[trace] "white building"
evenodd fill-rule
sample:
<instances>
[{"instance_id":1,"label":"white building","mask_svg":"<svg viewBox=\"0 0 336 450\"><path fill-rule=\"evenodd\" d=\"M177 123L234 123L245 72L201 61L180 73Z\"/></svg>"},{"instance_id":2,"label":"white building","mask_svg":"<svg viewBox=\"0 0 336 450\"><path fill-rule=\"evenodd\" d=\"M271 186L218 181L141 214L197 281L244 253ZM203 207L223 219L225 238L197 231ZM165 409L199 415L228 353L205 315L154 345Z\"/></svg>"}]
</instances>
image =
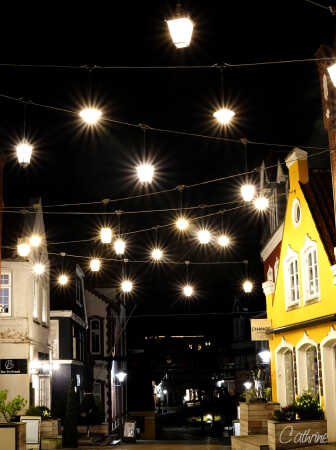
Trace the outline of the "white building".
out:
<instances>
[{"instance_id":1,"label":"white building","mask_svg":"<svg viewBox=\"0 0 336 450\"><path fill-rule=\"evenodd\" d=\"M1 259L0 313L0 390L7 389L9 400L19 394L27 400L27 405L40 405L51 406L50 383L52 364L50 358L49 333L49 264L46 243L46 238L41 205L39 202L35 214L25 217L22 229L8 227L5 231L10 237L9 244L13 245L13 257ZM23 258L16 255L16 241L18 237L18 232L20 237L27 239L33 234L41 237L41 243L38 247L32 248L29 255ZM34 273L33 268L36 263L44 264L45 272L39 276ZM19 219L15 221L15 225L21 223ZM4 244L8 244L6 239Z\"/></svg>"}]
</instances>

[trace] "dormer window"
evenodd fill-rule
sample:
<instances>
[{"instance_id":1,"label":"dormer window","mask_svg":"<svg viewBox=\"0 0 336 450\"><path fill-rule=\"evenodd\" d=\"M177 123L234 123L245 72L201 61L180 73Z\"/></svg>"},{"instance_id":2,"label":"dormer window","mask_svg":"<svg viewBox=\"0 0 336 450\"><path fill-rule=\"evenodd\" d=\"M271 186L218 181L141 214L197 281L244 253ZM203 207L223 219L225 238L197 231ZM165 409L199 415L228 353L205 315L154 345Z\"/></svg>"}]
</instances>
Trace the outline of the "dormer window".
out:
<instances>
[{"instance_id":1,"label":"dormer window","mask_svg":"<svg viewBox=\"0 0 336 450\"><path fill-rule=\"evenodd\" d=\"M288 250L286 258L284 260L284 271L285 287L286 309L290 309L291 307L299 305L300 299L300 288L299 269L298 254L288 245Z\"/></svg>"},{"instance_id":2,"label":"dormer window","mask_svg":"<svg viewBox=\"0 0 336 450\"><path fill-rule=\"evenodd\" d=\"M303 296L304 302L319 299L320 295L320 288L319 277L318 262L317 243L311 240L307 234L306 237L305 244L301 252L302 271L303 279Z\"/></svg>"}]
</instances>

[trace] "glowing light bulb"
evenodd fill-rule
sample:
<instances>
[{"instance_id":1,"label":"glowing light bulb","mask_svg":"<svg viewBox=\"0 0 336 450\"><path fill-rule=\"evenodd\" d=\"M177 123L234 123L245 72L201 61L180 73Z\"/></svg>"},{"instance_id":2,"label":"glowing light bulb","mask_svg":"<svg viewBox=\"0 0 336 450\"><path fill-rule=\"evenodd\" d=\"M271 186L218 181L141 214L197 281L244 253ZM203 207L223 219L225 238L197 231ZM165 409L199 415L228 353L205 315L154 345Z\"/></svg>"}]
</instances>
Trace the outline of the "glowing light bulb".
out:
<instances>
[{"instance_id":1,"label":"glowing light bulb","mask_svg":"<svg viewBox=\"0 0 336 450\"><path fill-rule=\"evenodd\" d=\"M19 255L19 256L24 257L28 256L30 252L30 245L26 242L22 242L22 241L18 243L17 247L17 251Z\"/></svg>"},{"instance_id":2,"label":"glowing light bulb","mask_svg":"<svg viewBox=\"0 0 336 450\"><path fill-rule=\"evenodd\" d=\"M334 86L335 88L336 86L336 63L327 68L329 75Z\"/></svg>"},{"instance_id":3,"label":"glowing light bulb","mask_svg":"<svg viewBox=\"0 0 336 450\"><path fill-rule=\"evenodd\" d=\"M133 283L129 280L123 280L121 284L121 288L124 293L130 293L132 291L133 287Z\"/></svg>"},{"instance_id":4,"label":"glowing light bulb","mask_svg":"<svg viewBox=\"0 0 336 450\"><path fill-rule=\"evenodd\" d=\"M151 183L154 175L154 168L152 165L148 164L142 164L137 167L137 174L140 182L145 183Z\"/></svg>"},{"instance_id":5,"label":"glowing light bulb","mask_svg":"<svg viewBox=\"0 0 336 450\"><path fill-rule=\"evenodd\" d=\"M253 289L253 283L251 281L247 280L245 281L244 281L243 285L243 289L245 293L251 293Z\"/></svg>"},{"instance_id":6,"label":"glowing light bulb","mask_svg":"<svg viewBox=\"0 0 336 450\"><path fill-rule=\"evenodd\" d=\"M189 224L188 220L182 217L181 217L176 221L176 225L179 230L182 231L186 230L189 226Z\"/></svg>"},{"instance_id":7,"label":"glowing light bulb","mask_svg":"<svg viewBox=\"0 0 336 450\"><path fill-rule=\"evenodd\" d=\"M121 239L117 239L114 243L114 249L116 253L116 254L120 255L124 254L126 246L126 245L125 241Z\"/></svg>"},{"instance_id":8,"label":"glowing light bulb","mask_svg":"<svg viewBox=\"0 0 336 450\"><path fill-rule=\"evenodd\" d=\"M243 383L243 384L246 390L248 390L252 388L252 382L248 381L246 382Z\"/></svg>"},{"instance_id":9,"label":"glowing light bulb","mask_svg":"<svg viewBox=\"0 0 336 450\"><path fill-rule=\"evenodd\" d=\"M100 238L102 243L106 244L111 243L112 239L112 235L113 235L111 228L107 227L102 227L100 231Z\"/></svg>"},{"instance_id":10,"label":"glowing light bulb","mask_svg":"<svg viewBox=\"0 0 336 450\"><path fill-rule=\"evenodd\" d=\"M95 258L90 260L90 267L91 271L96 272L98 272L100 270L101 266L101 261L99 259Z\"/></svg>"},{"instance_id":11,"label":"glowing light bulb","mask_svg":"<svg viewBox=\"0 0 336 450\"><path fill-rule=\"evenodd\" d=\"M120 372L119 372L115 375L116 377L119 381L119 382L123 382L125 379L127 375L127 373L121 370Z\"/></svg>"},{"instance_id":12,"label":"glowing light bulb","mask_svg":"<svg viewBox=\"0 0 336 450\"><path fill-rule=\"evenodd\" d=\"M203 230L199 230L197 234L199 242L202 244L207 244L209 243L211 239L211 235L209 231L206 229L201 229Z\"/></svg>"},{"instance_id":13,"label":"glowing light bulb","mask_svg":"<svg viewBox=\"0 0 336 450\"><path fill-rule=\"evenodd\" d=\"M230 243L230 238L228 236L224 235L220 235L217 240L218 244L222 247L227 247Z\"/></svg>"},{"instance_id":14,"label":"glowing light bulb","mask_svg":"<svg viewBox=\"0 0 336 450\"><path fill-rule=\"evenodd\" d=\"M29 240L32 247L37 247L41 244L42 240L42 238L38 235L32 235Z\"/></svg>"},{"instance_id":15,"label":"glowing light bulb","mask_svg":"<svg viewBox=\"0 0 336 450\"><path fill-rule=\"evenodd\" d=\"M271 355L270 351L266 350L259 352L258 355L261 359L264 364L269 364L269 363L271 359Z\"/></svg>"},{"instance_id":16,"label":"glowing light bulb","mask_svg":"<svg viewBox=\"0 0 336 450\"><path fill-rule=\"evenodd\" d=\"M212 115L217 119L217 120L220 124L225 125L229 124L234 116L235 114L233 111L227 108L222 108L218 110Z\"/></svg>"},{"instance_id":17,"label":"glowing light bulb","mask_svg":"<svg viewBox=\"0 0 336 450\"><path fill-rule=\"evenodd\" d=\"M33 270L36 275L40 275L44 273L45 271L45 267L44 265L40 263L37 263L33 266Z\"/></svg>"},{"instance_id":18,"label":"glowing light bulb","mask_svg":"<svg viewBox=\"0 0 336 450\"><path fill-rule=\"evenodd\" d=\"M255 198L254 204L257 210L262 211L266 210L267 209L269 205L269 201L266 197L262 196Z\"/></svg>"},{"instance_id":19,"label":"glowing light bulb","mask_svg":"<svg viewBox=\"0 0 336 450\"><path fill-rule=\"evenodd\" d=\"M152 250L151 255L153 259L157 261L161 259L162 259L163 255L163 253L161 249L157 248L156 248Z\"/></svg>"},{"instance_id":20,"label":"glowing light bulb","mask_svg":"<svg viewBox=\"0 0 336 450\"><path fill-rule=\"evenodd\" d=\"M17 157L19 164L20 164L25 167L25 166L29 165L33 149L33 146L27 142L23 141L17 145L16 146L16 151Z\"/></svg>"},{"instance_id":21,"label":"glowing light bulb","mask_svg":"<svg viewBox=\"0 0 336 450\"><path fill-rule=\"evenodd\" d=\"M93 125L97 124L100 119L102 115L102 112L96 108L85 108L81 110L79 114L85 123L89 125Z\"/></svg>"},{"instance_id":22,"label":"glowing light bulb","mask_svg":"<svg viewBox=\"0 0 336 450\"><path fill-rule=\"evenodd\" d=\"M185 17L180 17L175 19L169 20L167 22L169 31L173 42L176 48L184 48L189 46L191 40L193 29L193 22L189 18Z\"/></svg>"},{"instance_id":23,"label":"glowing light bulb","mask_svg":"<svg viewBox=\"0 0 336 450\"><path fill-rule=\"evenodd\" d=\"M193 293L193 287L189 285L185 285L183 288L183 292L186 297L191 297Z\"/></svg>"},{"instance_id":24,"label":"glowing light bulb","mask_svg":"<svg viewBox=\"0 0 336 450\"><path fill-rule=\"evenodd\" d=\"M255 186L250 184L246 184L241 187L241 194L243 198L246 202L248 202L252 201L255 195Z\"/></svg>"},{"instance_id":25,"label":"glowing light bulb","mask_svg":"<svg viewBox=\"0 0 336 450\"><path fill-rule=\"evenodd\" d=\"M65 286L68 283L69 279L67 275L65 274L61 274L58 278L58 282L61 286Z\"/></svg>"}]
</instances>

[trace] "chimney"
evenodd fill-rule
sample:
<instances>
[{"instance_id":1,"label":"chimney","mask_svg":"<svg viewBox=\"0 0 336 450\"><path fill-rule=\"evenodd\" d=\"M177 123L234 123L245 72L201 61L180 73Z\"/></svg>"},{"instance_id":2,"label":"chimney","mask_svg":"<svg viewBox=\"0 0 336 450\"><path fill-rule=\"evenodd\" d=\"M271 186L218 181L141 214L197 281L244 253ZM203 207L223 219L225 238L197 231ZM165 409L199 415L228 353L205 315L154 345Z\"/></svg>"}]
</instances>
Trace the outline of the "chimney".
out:
<instances>
[{"instance_id":1,"label":"chimney","mask_svg":"<svg viewBox=\"0 0 336 450\"><path fill-rule=\"evenodd\" d=\"M336 224L336 88L333 84L328 71L328 67L336 63L336 51L326 46L320 46L315 55L317 59L322 58L335 58L335 60L322 60L317 62L319 74L322 105L324 127L328 132L330 155L330 163L332 179L335 222Z\"/></svg>"},{"instance_id":2,"label":"chimney","mask_svg":"<svg viewBox=\"0 0 336 450\"><path fill-rule=\"evenodd\" d=\"M299 183L305 184L308 183L309 179L308 169L307 152L297 147L290 152L285 161L288 169L289 170L289 174L290 190L294 190Z\"/></svg>"}]
</instances>

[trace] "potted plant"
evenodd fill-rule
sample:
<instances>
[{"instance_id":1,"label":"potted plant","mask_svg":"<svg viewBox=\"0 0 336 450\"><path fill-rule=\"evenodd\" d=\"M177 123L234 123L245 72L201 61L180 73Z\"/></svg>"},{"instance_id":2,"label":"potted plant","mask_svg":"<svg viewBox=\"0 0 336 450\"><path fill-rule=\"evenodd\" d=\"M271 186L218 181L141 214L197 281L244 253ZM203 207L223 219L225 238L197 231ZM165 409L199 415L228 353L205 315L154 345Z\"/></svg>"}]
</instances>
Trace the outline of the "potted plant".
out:
<instances>
[{"instance_id":1,"label":"potted plant","mask_svg":"<svg viewBox=\"0 0 336 450\"><path fill-rule=\"evenodd\" d=\"M327 423L324 419L324 414L317 398L311 393L305 392L296 399L293 404L283 408L279 411L274 412L273 420L268 420L268 442L270 450L295 448L302 447L311 447L327 443Z\"/></svg>"},{"instance_id":2,"label":"potted plant","mask_svg":"<svg viewBox=\"0 0 336 450\"><path fill-rule=\"evenodd\" d=\"M8 394L8 390L0 390L0 414L3 420L0 424L0 441L2 446L8 450L26 450L26 425L27 424L13 421L19 412L27 403L23 397L19 395L10 401L7 400Z\"/></svg>"}]
</instances>

